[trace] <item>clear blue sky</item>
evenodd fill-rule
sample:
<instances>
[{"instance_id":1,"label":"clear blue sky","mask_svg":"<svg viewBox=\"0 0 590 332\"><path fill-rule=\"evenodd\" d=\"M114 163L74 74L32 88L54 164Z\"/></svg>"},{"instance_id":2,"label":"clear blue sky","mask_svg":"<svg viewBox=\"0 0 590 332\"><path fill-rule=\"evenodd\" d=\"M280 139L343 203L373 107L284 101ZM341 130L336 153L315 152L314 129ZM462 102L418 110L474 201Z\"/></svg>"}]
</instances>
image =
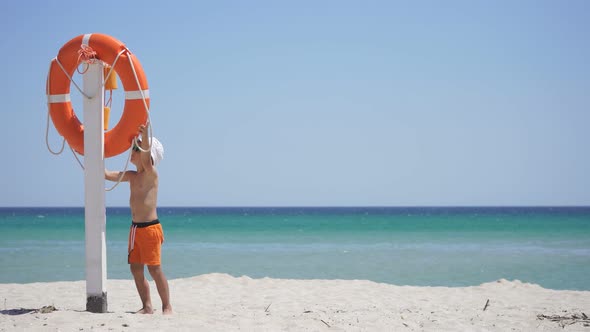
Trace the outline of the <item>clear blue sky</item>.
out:
<instances>
[{"instance_id":1,"label":"clear blue sky","mask_svg":"<svg viewBox=\"0 0 590 332\"><path fill-rule=\"evenodd\" d=\"M590 2L586 1L463 1L153 1L8 1L0 13L0 55L4 75L0 83L3 105L1 139L0 206L83 206L83 172L69 151L57 157L47 151L45 143L46 109L45 82L49 62L67 40L84 33L102 32L120 39L139 57L149 80L154 134L162 141L167 152L159 168L161 178L159 202L161 206L319 206L500 205L590 205L590 43ZM126 184L107 194L107 206L127 206L129 191ZM106 161L110 169L123 169L126 155ZM55 150L62 141L51 124L50 143ZM82 104L74 105L81 117Z\"/></svg>"}]
</instances>

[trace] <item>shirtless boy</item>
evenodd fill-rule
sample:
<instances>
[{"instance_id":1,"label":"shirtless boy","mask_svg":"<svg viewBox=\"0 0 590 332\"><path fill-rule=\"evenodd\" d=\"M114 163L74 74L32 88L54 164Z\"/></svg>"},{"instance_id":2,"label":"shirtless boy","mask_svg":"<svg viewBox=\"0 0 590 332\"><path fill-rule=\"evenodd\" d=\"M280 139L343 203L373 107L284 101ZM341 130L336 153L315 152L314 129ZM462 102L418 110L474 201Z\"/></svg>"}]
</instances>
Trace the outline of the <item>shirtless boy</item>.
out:
<instances>
[{"instance_id":1,"label":"shirtless boy","mask_svg":"<svg viewBox=\"0 0 590 332\"><path fill-rule=\"evenodd\" d=\"M152 145L150 152L150 142L145 125L141 125L138 130L142 138L138 146L134 145L130 161L136 166L136 171L125 171L120 182L130 182L130 206L132 217L132 223L129 238L128 262L143 306L137 313L150 314L154 312L150 296L149 282L144 275L144 266L146 265L149 272L155 282L162 304L162 314L172 314L168 283L161 267L161 245L164 240L162 228L156 211L158 187L158 174L155 166L163 157L163 147L159 141L153 138ZM122 172L105 170L105 179L117 182Z\"/></svg>"}]
</instances>

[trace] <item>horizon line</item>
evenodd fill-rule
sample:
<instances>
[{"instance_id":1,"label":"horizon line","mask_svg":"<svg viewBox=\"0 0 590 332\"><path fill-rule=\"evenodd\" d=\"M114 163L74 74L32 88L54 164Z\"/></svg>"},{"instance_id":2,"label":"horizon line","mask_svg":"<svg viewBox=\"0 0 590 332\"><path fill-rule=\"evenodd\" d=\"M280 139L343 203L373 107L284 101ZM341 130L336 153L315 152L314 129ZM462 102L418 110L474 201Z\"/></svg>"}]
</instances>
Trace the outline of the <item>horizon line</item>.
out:
<instances>
[{"instance_id":1,"label":"horizon line","mask_svg":"<svg viewBox=\"0 0 590 332\"><path fill-rule=\"evenodd\" d=\"M225 208L246 209L251 208L255 209L260 208L275 208L279 209L288 208L590 208L590 205L266 205L210 205L212 206L198 205L193 206L185 205L164 205L156 207L159 209L166 208L197 208L208 209ZM31 206L20 205L18 206L0 206L0 209L7 208L85 208L85 206L63 206L45 205ZM104 208L129 208L131 207L122 205L120 206L107 206Z\"/></svg>"}]
</instances>

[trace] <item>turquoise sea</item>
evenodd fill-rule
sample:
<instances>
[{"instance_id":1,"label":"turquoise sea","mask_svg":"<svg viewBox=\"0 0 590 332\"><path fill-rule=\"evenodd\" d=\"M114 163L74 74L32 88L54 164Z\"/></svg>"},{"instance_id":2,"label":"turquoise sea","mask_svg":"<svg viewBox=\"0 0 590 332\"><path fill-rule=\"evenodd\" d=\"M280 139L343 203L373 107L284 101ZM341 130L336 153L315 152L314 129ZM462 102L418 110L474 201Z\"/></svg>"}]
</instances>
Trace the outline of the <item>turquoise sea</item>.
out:
<instances>
[{"instance_id":1,"label":"turquoise sea","mask_svg":"<svg viewBox=\"0 0 590 332\"><path fill-rule=\"evenodd\" d=\"M239 276L308 279L365 279L399 285L438 286L470 286L501 279L516 279L555 289L590 290L590 207L500 207L320 208L164 208L157 209L166 237L163 248L163 268L169 279L186 277L216 272ZM0 283L21 283L78 280L85 280L84 208L0 208ZM129 208L107 208L107 270L109 279L131 279L127 263L127 239L130 220Z\"/></svg>"}]
</instances>

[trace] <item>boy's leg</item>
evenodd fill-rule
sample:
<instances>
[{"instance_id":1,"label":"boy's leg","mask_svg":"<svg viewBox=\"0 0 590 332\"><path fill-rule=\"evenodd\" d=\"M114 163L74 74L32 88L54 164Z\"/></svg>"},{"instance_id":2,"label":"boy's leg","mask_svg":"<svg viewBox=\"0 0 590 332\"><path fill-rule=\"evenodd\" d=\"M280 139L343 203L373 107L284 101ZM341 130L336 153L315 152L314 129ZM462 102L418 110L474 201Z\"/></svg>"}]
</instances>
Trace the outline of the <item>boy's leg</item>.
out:
<instances>
[{"instance_id":1,"label":"boy's leg","mask_svg":"<svg viewBox=\"0 0 590 332\"><path fill-rule=\"evenodd\" d=\"M166 278L162 270L161 265L148 265L148 270L150 273L156 284L158 292L160 296L162 303L162 309L164 314L168 314L172 313L172 308L170 302L170 297L168 283Z\"/></svg>"},{"instance_id":2,"label":"boy's leg","mask_svg":"<svg viewBox=\"0 0 590 332\"><path fill-rule=\"evenodd\" d=\"M153 314L153 309L150 296L149 284L147 280L144 275L144 265L137 263L131 263L130 266L131 272L134 278L137 290L141 299L143 305L142 309L138 311L138 313L147 314Z\"/></svg>"}]
</instances>

